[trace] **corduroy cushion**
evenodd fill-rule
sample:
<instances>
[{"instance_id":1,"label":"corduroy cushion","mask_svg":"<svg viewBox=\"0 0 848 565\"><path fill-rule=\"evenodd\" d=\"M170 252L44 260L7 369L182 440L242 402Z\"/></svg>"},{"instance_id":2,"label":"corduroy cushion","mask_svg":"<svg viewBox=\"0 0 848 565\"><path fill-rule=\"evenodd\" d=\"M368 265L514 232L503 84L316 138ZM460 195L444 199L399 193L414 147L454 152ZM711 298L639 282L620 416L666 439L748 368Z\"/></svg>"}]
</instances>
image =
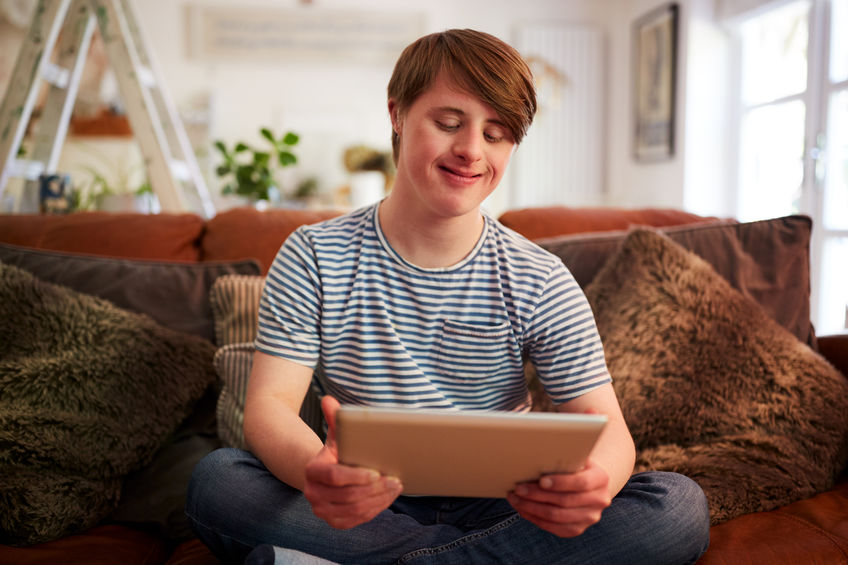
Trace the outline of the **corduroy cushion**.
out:
<instances>
[{"instance_id":1,"label":"corduroy cushion","mask_svg":"<svg viewBox=\"0 0 848 565\"><path fill-rule=\"evenodd\" d=\"M769 510L829 489L848 458L848 381L823 358L774 321L754 302L734 289L707 262L655 231L638 230L630 232L620 248L585 291L594 311L615 388L637 446L637 470L655 469L680 472L699 482L709 500L713 525L746 513Z\"/></svg>"},{"instance_id":2,"label":"corduroy cushion","mask_svg":"<svg viewBox=\"0 0 848 565\"><path fill-rule=\"evenodd\" d=\"M216 337L221 347L215 354L214 364L222 385L217 407L218 434L224 444L233 447L245 448L243 424L245 396L255 348L253 343L257 333L259 303L264 285L264 277L228 275L222 277L215 282L210 293L210 298L215 318ZM301 408L300 417L323 438L323 417L320 407L320 394L311 386Z\"/></svg>"},{"instance_id":3,"label":"corduroy cushion","mask_svg":"<svg viewBox=\"0 0 848 565\"><path fill-rule=\"evenodd\" d=\"M209 301L213 312L216 343L220 346L243 343L252 343L256 339L258 319L258 307L264 286L265 277L257 276L250 276L228 275L220 278L212 285L209 295Z\"/></svg>"},{"instance_id":4,"label":"corduroy cushion","mask_svg":"<svg viewBox=\"0 0 848 565\"><path fill-rule=\"evenodd\" d=\"M246 449L243 428L244 408L247 386L255 350L253 343L230 343L217 350L214 359L214 365L217 373L223 384L218 398L216 414L218 436L224 446Z\"/></svg>"}]
</instances>

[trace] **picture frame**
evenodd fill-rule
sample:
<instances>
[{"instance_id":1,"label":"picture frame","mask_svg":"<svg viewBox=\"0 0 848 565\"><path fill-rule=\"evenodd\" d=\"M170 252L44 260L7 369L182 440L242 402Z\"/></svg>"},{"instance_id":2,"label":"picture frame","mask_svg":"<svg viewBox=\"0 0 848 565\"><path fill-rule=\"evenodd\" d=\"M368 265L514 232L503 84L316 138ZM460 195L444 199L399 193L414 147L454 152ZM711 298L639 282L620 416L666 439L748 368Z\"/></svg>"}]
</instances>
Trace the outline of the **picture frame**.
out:
<instances>
[{"instance_id":1,"label":"picture frame","mask_svg":"<svg viewBox=\"0 0 848 565\"><path fill-rule=\"evenodd\" d=\"M655 9L636 20L633 25L633 145L634 158L638 161L651 161L671 159L675 151L675 129L678 23L679 8L677 3L669 3Z\"/></svg>"}]
</instances>

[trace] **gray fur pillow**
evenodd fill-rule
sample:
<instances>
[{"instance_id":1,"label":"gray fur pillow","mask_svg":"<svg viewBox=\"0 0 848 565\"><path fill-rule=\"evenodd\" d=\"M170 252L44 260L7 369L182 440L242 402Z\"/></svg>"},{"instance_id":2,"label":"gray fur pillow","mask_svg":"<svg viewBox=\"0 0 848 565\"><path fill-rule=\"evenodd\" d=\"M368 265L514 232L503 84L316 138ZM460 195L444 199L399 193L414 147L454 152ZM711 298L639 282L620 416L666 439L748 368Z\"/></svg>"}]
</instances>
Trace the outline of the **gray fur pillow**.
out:
<instances>
[{"instance_id":1,"label":"gray fur pillow","mask_svg":"<svg viewBox=\"0 0 848 565\"><path fill-rule=\"evenodd\" d=\"M710 502L713 525L749 512L766 511L828 489L845 466L848 448L848 380L819 355L767 316L756 303L737 292L706 262L654 230L634 230L585 291L595 313L615 388L638 449L637 470L657 469L680 472L698 481Z\"/></svg>"},{"instance_id":2,"label":"gray fur pillow","mask_svg":"<svg viewBox=\"0 0 848 565\"><path fill-rule=\"evenodd\" d=\"M121 310L107 301L41 281L21 269L0 263L0 478L0 544L23 545L46 541L88 528L104 518L116 506L124 476L149 462L154 454L187 415L215 376L213 365L214 345L201 338L163 328L146 316Z\"/></svg>"}]
</instances>

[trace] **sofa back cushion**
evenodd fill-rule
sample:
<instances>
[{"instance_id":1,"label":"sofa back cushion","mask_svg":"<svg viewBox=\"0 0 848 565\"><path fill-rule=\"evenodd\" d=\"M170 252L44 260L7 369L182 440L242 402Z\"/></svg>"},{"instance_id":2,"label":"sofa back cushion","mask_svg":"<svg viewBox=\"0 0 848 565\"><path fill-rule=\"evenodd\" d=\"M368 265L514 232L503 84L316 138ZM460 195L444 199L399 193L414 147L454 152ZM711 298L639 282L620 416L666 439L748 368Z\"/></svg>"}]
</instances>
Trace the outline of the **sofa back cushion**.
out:
<instances>
[{"instance_id":1,"label":"sofa back cushion","mask_svg":"<svg viewBox=\"0 0 848 565\"><path fill-rule=\"evenodd\" d=\"M152 215L133 213L83 212L63 216L35 215L0 215L0 242L54 251L77 252L126 258L158 260L197 261L200 257L200 240L203 234L204 220L195 214L162 214Z\"/></svg>"},{"instance_id":2,"label":"sofa back cushion","mask_svg":"<svg viewBox=\"0 0 848 565\"><path fill-rule=\"evenodd\" d=\"M797 215L755 222L741 223L722 221L658 228L673 241L704 259L738 291L760 304L767 314L803 342L815 347L815 334L810 321L810 287L809 250L812 222L808 217ZM601 268L618 249L627 236L626 230L593 234L583 234L539 240L541 246L560 257L583 288L589 285Z\"/></svg>"},{"instance_id":3,"label":"sofa back cushion","mask_svg":"<svg viewBox=\"0 0 848 565\"><path fill-rule=\"evenodd\" d=\"M0 243L0 262L24 269L43 281L61 285L86 294L103 298L121 308L148 315L166 328L189 333L214 342L214 320L209 298L210 289L217 278L227 274L259 275L259 264L251 259L229 262L183 263L178 262L137 260L41 250Z\"/></svg>"},{"instance_id":4,"label":"sofa back cushion","mask_svg":"<svg viewBox=\"0 0 848 565\"><path fill-rule=\"evenodd\" d=\"M634 225L661 227L699 222L714 218L705 217L680 210L654 208L628 209L608 207L600 208L572 208L561 206L548 206L536 208L527 208L507 211L499 217L499 221L504 225L532 240L570 234L619 230L623 230Z\"/></svg>"},{"instance_id":5,"label":"sofa back cushion","mask_svg":"<svg viewBox=\"0 0 848 565\"><path fill-rule=\"evenodd\" d=\"M201 258L205 261L227 261L248 258L256 258L261 265L263 274L267 272L277 252L288 235L301 225L314 223L340 215L339 211L321 210L270 209L262 211L245 207L224 211L208 221L206 232L203 239Z\"/></svg>"}]
</instances>

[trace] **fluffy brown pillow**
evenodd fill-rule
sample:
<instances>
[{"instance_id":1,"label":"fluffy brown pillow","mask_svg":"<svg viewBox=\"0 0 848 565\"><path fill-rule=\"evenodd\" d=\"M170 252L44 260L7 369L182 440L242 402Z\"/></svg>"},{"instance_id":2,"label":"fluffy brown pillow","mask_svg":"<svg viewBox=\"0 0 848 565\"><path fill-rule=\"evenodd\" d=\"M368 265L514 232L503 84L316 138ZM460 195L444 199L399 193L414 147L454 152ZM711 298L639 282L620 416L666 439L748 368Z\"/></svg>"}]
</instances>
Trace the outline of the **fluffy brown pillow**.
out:
<instances>
[{"instance_id":1,"label":"fluffy brown pillow","mask_svg":"<svg viewBox=\"0 0 848 565\"><path fill-rule=\"evenodd\" d=\"M717 524L744 513L768 510L828 489L845 465L848 447L848 380L819 355L767 316L756 303L737 292L703 260L659 233L643 229L630 232L623 245L585 290L595 314L618 396L637 445L637 471L651 469L676 471L695 479L705 491L711 507L712 523Z\"/></svg>"},{"instance_id":2,"label":"fluffy brown pillow","mask_svg":"<svg viewBox=\"0 0 848 565\"><path fill-rule=\"evenodd\" d=\"M90 527L107 516L117 505L124 477L147 464L215 379L213 364L214 346L205 339L163 328L147 316L125 311L104 300L41 281L24 270L0 263L0 478L0 544L25 545L51 540Z\"/></svg>"}]
</instances>

